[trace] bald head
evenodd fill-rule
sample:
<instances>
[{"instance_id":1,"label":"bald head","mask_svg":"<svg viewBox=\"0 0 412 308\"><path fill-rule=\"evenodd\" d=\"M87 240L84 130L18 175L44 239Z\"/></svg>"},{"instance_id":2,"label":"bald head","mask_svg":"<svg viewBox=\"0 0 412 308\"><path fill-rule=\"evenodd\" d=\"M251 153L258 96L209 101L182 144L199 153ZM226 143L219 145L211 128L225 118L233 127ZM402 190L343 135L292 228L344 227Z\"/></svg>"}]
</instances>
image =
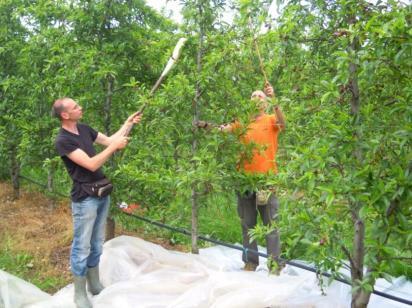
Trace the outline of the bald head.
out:
<instances>
[{"instance_id":1,"label":"bald head","mask_svg":"<svg viewBox=\"0 0 412 308\"><path fill-rule=\"evenodd\" d=\"M61 113L65 111L66 105L68 100L72 100L70 98L64 97L65 98L60 98L56 100L53 104L52 109L52 116L62 120Z\"/></svg>"},{"instance_id":2,"label":"bald head","mask_svg":"<svg viewBox=\"0 0 412 308\"><path fill-rule=\"evenodd\" d=\"M265 101L267 98L266 94L262 91L261 90L257 90L253 92L251 96L251 99L258 99L262 101Z\"/></svg>"}]
</instances>

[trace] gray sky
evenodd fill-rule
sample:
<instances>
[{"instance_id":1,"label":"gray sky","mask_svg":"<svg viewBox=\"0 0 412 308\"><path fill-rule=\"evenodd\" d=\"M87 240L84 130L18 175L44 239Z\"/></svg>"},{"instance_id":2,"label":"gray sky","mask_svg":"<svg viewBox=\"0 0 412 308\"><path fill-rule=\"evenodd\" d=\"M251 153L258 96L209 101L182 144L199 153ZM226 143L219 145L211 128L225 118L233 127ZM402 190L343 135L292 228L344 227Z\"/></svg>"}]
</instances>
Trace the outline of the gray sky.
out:
<instances>
[{"instance_id":1,"label":"gray sky","mask_svg":"<svg viewBox=\"0 0 412 308\"><path fill-rule=\"evenodd\" d=\"M170 14L171 12L171 18L177 22L181 22L182 18L180 12L181 6L178 1L166 0L146 0L146 3L150 6L154 8L159 12L163 9L165 9L166 16Z\"/></svg>"},{"instance_id":2,"label":"gray sky","mask_svg":"<svg viewBox=\"0 0 412 308\"><path fill-rule=\"evenodd\" d=\"M181 6L178 0L146 0L146 3L160 12L163 7L165 10L166 16L170 15L172 19L179 23L182 21L182 17L180 13ZM278 16L276 9L276 1L272 1L272 2L269 8L269 13L273 18ZM402 0L403 4L412 3L412 0ZM227 14L228 17L226 21L230 22L231 18L231 14ZM370 3L376 4L378 0L369 0ZM382 3L387 3L389 0L381 0Z\"/></svg>"},{"instance_id":3,"label":"gray sky","mask_svg":"<svg viewBox=\"0 0 412 308\"><path fill-rule=\"evenodd\" d=\"M146 3L160 12L163 9L165 9L166 16L170 14L171 14L172 19L176 20L175 21L180 23L182 21L182 17L180 13L181 6L179 2L179 0L146 0ZM276 1L272 1L272 4L270 5L269 12L271 16L276 16L278 15L276 11ZM228 14L228 22L231 19L230 14Z\"/></svg>"}]
</instances>

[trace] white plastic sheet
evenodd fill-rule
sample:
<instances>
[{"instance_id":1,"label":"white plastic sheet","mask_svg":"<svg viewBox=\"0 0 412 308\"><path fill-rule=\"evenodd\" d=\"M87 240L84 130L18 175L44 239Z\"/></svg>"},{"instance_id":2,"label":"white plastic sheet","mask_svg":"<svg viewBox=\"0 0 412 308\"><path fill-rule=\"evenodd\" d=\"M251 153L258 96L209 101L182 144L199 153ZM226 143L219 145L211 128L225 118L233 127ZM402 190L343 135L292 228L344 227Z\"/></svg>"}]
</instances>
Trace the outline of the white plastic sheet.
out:
<instances>
[{"instance_id":1,"label":"white plastic sheet","mask_svg":"<svg viewBox=\"0 0 412 308\"><path fill-rule=\"evenodd\" d=\"M335 307L350 307L350 287L334 281L326 290L327 296L322 295L314 273L287 266L283 270L280 276L268 275L263 258L257 272L247 272L240 270L243 265L239 251L219 246L202 249L199 255L195 255L167 250L158 245L134 237L122 236L105 243L100 266L101 279L106 288L97 296L89 295L94 307L104 308L159 307L177 308L202 307L240 308L287 307ZM69 285L52 296L45 293L28 283L4 272L0 271L0 308L28 307L33 308L74 308L73 297L73 284ZM378 281L379 290L401 297L411 299L412 287L411 283L399 278L391 284L383 281ZM407 305L395 302L378 296L372 295L369 307L408 307Z\"/></svg>"}]
</instances>

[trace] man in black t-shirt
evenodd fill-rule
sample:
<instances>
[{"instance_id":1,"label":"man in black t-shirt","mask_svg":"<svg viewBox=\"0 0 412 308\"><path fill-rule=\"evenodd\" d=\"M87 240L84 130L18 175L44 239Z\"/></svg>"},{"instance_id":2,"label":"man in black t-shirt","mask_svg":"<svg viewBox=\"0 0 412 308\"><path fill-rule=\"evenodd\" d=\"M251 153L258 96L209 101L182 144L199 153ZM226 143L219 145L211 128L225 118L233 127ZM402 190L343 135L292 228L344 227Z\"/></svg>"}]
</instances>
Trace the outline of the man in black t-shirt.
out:
<instances>
[{"instance_id":1,"label":"man in black t-shirt","mask_svg":"<svg viewBox=\"0 0 412 308\"><path fill-rule=\"evenodd\" d=\"M139 122L142 115L138 112L131 115L117 132L109 137L84 124L78 123L82 116L82 109L72 98L60 98L53 103L52 114L61 120L61 128L55 142L56 148L63 161L73 182L71 193L73 224L74 229L70 260L72 272L74 276L75 293L74 298L77 307L92 307L86 292L86 280L89 291L94 295L99 294L103 288L99 279L99 263L104 240L106 219L108 214L110 201L109 195L99 197L92 194L86 187L105 178L101 167L111 156L117 150L123 149L128 142L125 132L133 125ZM97 154L93 146L94 143L106 146L104 150Z\"/></svg>"}]
</instances>

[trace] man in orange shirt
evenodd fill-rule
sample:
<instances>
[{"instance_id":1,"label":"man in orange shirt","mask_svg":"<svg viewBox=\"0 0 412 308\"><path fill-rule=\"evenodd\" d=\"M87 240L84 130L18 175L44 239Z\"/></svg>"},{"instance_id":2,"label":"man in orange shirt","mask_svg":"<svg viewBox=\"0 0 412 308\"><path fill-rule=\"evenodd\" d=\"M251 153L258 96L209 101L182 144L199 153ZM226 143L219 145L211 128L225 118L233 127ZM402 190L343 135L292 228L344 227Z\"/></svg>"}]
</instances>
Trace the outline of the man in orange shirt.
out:
<instances>
[{"instance_id":1,"label":"man in orange shirt","mask_svg":"<svg viewBox=\"0 0 412 308\"><path fill-rule=\"evenodd\" d=\"M264 91L254 91L251 96L251 100L257 104L257 108L259 112L250 122L247 127L246 132L240 139L245 144L253 143L254 147L251 159L242 156L241 163L239 167L240 171L250 174L264 174L277 173L276 156L278 144L278 134L285 129L285 120L282 112L278 106L274 106L274 114L266 114L269 105L267 96L272 97L274 96L273 86L266 82ZM259 263L259 256L247 250L253 250L257 251L257 245L256 240L250 242L249 231L255 227L257 223L257 216L259 211L264 225L267 226L276 221L278 213L279 203L273 191L247 191L243 193L238 193L238 213L241 220L244 251L242 259L245 263L245 270L255 271ZM266 236L267 252L269 256L268 265L271 271L274 260L278 265L280 253L280 238L278 230L274 229ZM220 125L220 131L234 131L240 127L239 123Z\"/></svg>"}]
</instances>

